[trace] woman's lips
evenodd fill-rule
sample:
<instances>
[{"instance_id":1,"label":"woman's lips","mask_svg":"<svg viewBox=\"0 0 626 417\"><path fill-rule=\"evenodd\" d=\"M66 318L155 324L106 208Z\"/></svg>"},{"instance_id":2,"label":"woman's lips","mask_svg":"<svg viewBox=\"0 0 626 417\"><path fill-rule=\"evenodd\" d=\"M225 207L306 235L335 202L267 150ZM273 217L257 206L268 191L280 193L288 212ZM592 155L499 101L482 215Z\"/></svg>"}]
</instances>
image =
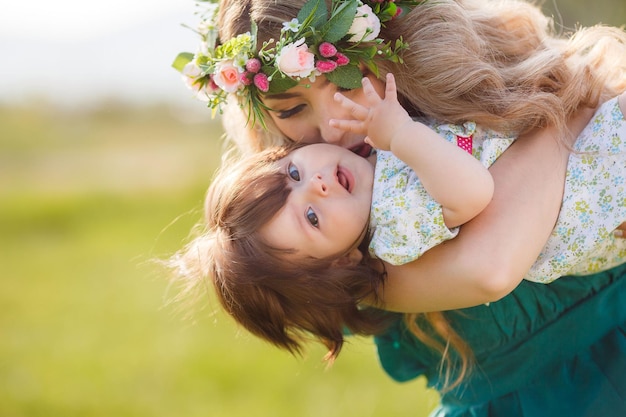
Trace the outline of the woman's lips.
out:
<instances>
[{"instance_id":1,"label":"woman's lips","mask_svg":"<svg viewBox=\"0 0 626 417\"><path fill-rule=\"evenodd\" d=\"M373 148L369 145L367 143L363 143L359 145L351 148L350 149L351 151L360 156L365 158L369 157L371 153Z\"/></svg>"}]
</instances>

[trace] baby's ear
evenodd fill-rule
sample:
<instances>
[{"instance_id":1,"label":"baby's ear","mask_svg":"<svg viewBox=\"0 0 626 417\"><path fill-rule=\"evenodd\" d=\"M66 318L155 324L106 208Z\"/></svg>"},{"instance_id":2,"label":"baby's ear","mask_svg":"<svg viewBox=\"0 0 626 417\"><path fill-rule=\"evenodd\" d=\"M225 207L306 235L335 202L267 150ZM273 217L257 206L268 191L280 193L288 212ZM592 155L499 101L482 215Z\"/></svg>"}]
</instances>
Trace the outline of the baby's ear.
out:
<instances>
[{"instance_id":1,"label":"baby's ear","mask_svg":"<svg viewBox=\"0 0 626 417\"><path fill-rule=\"evenodd\" d=\"M351 251L345 254L341 257L332 262L332 266L339 267L355 266L363 260L363 255L361 251L354 247Z\"/></svg>"}]
</instances>

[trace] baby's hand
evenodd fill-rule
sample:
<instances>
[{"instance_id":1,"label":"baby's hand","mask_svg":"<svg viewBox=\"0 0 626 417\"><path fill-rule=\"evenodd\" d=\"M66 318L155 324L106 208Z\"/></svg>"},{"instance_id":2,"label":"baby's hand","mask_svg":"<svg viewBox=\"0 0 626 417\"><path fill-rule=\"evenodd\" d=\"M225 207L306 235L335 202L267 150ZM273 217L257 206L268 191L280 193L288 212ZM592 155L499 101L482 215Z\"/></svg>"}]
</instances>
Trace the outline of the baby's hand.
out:
<instances>
[{"instance_id":1,"label":"baby's hand","mask_svg":"<svg viewBox=\"0 0 626 417\"><path fill-rule=\"evenodd\" d=\"M385 150L390 150L392 141L396 131L407 122L412 120L405 109L401 106L397 99L397 93L395 79L392 74L388 73L386 79L386 83L384 97L381 98L375 90L368 78L362 78L363 91L367 102L366 106L358 104L340 93L335 94L334 98L354 116L354 120L344 120L332 119L329 125L348 131L367 135L365 141L374 147Z\"/></svg>"}]
</instances>

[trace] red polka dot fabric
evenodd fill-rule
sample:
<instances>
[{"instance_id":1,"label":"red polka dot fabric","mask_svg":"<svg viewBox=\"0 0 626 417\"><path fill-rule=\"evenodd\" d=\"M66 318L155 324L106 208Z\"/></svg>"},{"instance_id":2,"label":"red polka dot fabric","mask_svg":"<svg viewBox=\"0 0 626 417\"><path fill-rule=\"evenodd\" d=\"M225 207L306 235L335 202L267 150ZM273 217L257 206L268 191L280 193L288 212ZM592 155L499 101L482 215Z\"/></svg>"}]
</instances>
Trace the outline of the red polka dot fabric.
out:
<instances>
[{"instance_id":1,"label":"red polka dot fabric","mask_svg":"<svg viewBox=\"0 0 626 417\"><path fill-rule=\"evenodd\" d=\"M469 153L472 154L472 136L467 137L457 136L457 146Z\"/></svg>"}]
</instances>

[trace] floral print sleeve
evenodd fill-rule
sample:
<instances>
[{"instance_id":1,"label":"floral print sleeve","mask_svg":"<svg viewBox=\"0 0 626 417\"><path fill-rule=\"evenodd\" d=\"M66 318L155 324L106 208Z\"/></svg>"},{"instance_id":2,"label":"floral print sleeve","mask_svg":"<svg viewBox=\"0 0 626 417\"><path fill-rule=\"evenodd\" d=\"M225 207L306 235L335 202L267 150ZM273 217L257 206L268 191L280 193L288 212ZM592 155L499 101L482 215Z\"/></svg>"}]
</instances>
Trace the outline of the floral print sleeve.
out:
<instances>
[{"instance_id":1,"label":"floral print sleeve","mask_svg":"<svg viewBox=\"0 0 626 417\"><path fill-rule=\"evenodd\" d=\"M395 265L405 264L416 259L431 248L457 235L458 228L448 229L445 225L441 206L427 192L414 172L405 164L390 152L378 150L377 157L370 224L372 232L369 250L371 255ZM433 129L446 140L456 143L464 149L469 151L487 167L512 143L513 139L500 137L493 132L478 130L474 123L469 122L462 125L443 125L429 124Z\"/></svg>"},{"instance_id":2,"label":"floral print sleeve","mask_svg":"<svg viewBox=\"0 0 626 417\"><path fill-rule=\"evenodd\" d=\"M413 171L405 164L388 151L377 151L377 158L370 224L373 232L370 244L370 253L374 256L384 260L394 265L404 264L416 259L429 249L436 245L454 237L458 233L457 229L451 230L445 227L442 208L426 191Z\"/></svg>"},{"instance_id":3,"label":"floral print sleeve","mask_svg":"<svg viewBox=\"0 0 626 417\"><path fill-rule=\"evenodd\" d=\"M593 273L613 267L626 261L626 239L616 239L611 232L626 219L626 122L615 98L602 105L577 140L574 153L569 157L563 201L557 224L541 254L529 273L525 278L534 282L548 283L564 275L576 274L583 275Z\"/></svg>"}]
</instances>

